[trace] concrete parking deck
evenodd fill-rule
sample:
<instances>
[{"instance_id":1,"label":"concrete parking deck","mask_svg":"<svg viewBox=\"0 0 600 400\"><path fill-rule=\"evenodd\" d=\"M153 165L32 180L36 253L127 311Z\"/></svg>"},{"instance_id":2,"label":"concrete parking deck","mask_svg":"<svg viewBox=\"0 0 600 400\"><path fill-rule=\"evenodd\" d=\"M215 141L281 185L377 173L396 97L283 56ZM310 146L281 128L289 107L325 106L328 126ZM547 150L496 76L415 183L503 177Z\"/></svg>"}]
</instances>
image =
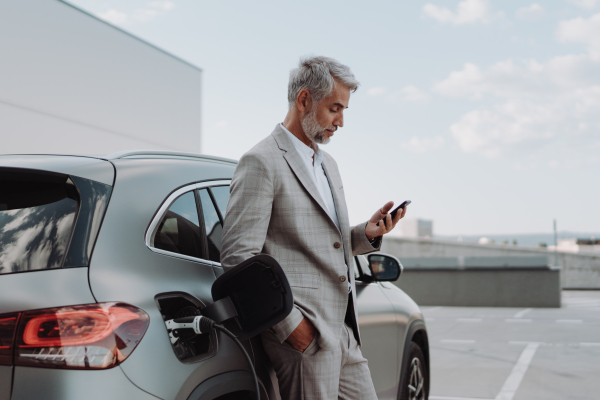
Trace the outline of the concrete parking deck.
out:
<instances>
[{"instance_id":1,"label":"concrete parking deck","mask_svg":"<svg viewBox=\"0 0 600 400\"><path fill-rule=\"evenodd\" d=\"M600 291L562 291L562 308L486 308L464 307L422 307L429 333L432 367L431 400L468 400L483 399L506 400L535 400L600 399L600 306Z\"/></svg>"}]
</instances>

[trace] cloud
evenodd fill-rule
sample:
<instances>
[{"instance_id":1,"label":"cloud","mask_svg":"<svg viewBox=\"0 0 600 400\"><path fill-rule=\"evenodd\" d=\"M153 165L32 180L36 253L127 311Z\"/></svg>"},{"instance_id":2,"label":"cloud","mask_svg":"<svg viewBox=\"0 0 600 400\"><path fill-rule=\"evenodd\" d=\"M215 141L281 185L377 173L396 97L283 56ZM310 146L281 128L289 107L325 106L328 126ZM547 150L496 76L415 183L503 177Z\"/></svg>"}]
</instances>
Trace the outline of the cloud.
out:
<instances>
[{"instance_id":1,"label":"cloud","mask_svg":"<svg viewBox=\"0 0 600 400\"><path fill-rule=\"evenodd\" d=\"M584 161L574 164L573 159L597 160L597 149L600 144L600 138L597 133L600 128L600 61L591 47L589 54L556 56L542 63L536 60L505 60L484 68L472 63L466 63L461 70L451 72L445 79L433 85L432 91L446 97L463 98L480 102L480 106L464 114L449 128L455 141L464 152L481 154L489 158L515 154L536 154L552 148L556 155L562 159L565 166L584 165ZM562 27L559 36L573 40L595 32L594 17L577 24L579 31Z\"/></svg>"},{"instance_id":2,"label":"cloud","mask_svg":"<svg viewBox=\"0 0 600 400\"><path fill-rule=\"evenodd\" d=\"M459 147L466 153L480 153L489 158L495 158L512 148L531 149L544 144L544 142L553 137L553 132L548 131L563 118L555 113L558 109L557 104L541 105L531 102L519 100L510 100L505 103L496 106L491 109L484 108L471 111L463 115L458 122L451 125L450 130Z\"/></svg>"},{"instance_id":3,"label":"cloud","mask_svg":"<svg viewBox=\"0 0 600 400\"><path fill-rule=\"evenodd\" d=\"M452 72L443 80L433 85L432 92L448 97L463 98L486 103L463 115L449 127L453 137L462 150L469 153L478 153L490 158L513 154L535 154L554 147L555 154L562 159L565 166L584 165L586 160L597 163L597 150L600 145L600 139L597 134L600 128L600 68L600 13L588 18L577 18L560 22L557 31L558 39L565 42L580 42L588 45L588 54L572 54L554 57L542 63L536 60L505 60L484 68L472 63L466 63L462 69Z\"/></svg>"},{"instance_id":4,"label":"cloud","mask_svg":"<svg viewBox=\"0 0 600 400\"><path fill-rule=\"evenodd\" d=\"M600 115L597 111L600 107L600 85L590 87L568 90L562 93L546 97L542 96L533 98L521 97L510 98L490 107L482 107L466 113L455 123L450 126L452 136L463 151L469 153L479 153L489 158L495 158L505 154L524 153L532 154L551 144L564 142L581 150L580 155L590 150L590 146L596 146L600 141L596 133L600 128Z\"/></svg>"},{"instance_id":5,"label":"cloud","mask_svg":"<svg viewBox=\"0 0 600 400\"><path fill-rule=\"evenodd\" d=\"M425 15L438 21L444 23L449 23L454 25L458 25L480 23L488 23L491 18L490 9L491 9L489 1L485 0L464 0L458 4L456 12L454 12L444 7L433 5L435 4L428 3L422 8Z\"/></svg>"},{"instance_id":6,"label":"cloud","mask_svg":"<svg viewBox=\"0 0 600 400\"><path fill-rule=\"evenodd\" d=\"M600 145L600 140L594 132L600 130L600 119L596 112L600 104L600 85L584 89L580 89L544 102L536 102L520 99L510 100L490 108L484 108L468 112L449 128L460 149L468 153L480 153L489 158L494 158L507 153L524 153L533 154L548 146L565 146L560 150L564 154L571 153L581 157L591 152L593 147Z\"/></svg>"},{"instance_id":7,"label":"cloud","mask_svg":"<svg viewBox=\"0 0 600 400\"><path fill-rule=\"evenodd\" d=\"M164 0L160 1L152 1L146 4L149 6L157 9L161 9L165 11L169 11L173 9L175 5L172 1Z\"/></svg>"},{"instance_id":8,"label":"cloud","mask_svg":"<svg viewBox=\"0 0 600 400\"><path fill-rule=\"evenodd\" d=\"M151 21L155 18L160 14L158 10L154 9L135 9L131 14L131 19L140 22L147 22Z\"/></svg>"},{"instance_id":9,"label":"cloud","mask_svg":"<svg viewBox=\"0 0 600 400\"><path fill-rule=\"evenodd\" d=\"M534 60L529 61L520 66L509 59L495 64L485 70L472 63L466 63L462 70L454 71L444 80L435 84L431 90L449 97L466 97L475 100L481 99L488 94L500 97L511 97L516 94L523 95L530 91L544 90L543 83L539 82L538 76L543 67Z\"/></svg>"},{"instance_id":10,"label":"cloud","mask_svg":"<svg viewBox=\"0 0 600 400\"><path fill-rule=\"evenodd\" d=\"M534 3L528 6L519 8L515 13L518 18L525 20L532 20L536 19L540 17L544 14L544 8L537 3Z\"/></svg>"},{"instance_id":11,"label":"cloud","mask_svg":"<svg viewBox=\"0 0 600 400\"><path fill-rule=\"evenodd\" d=\"M586 9L591 9L595 7L597 0L570 0L570 2L576 5L581 8Z\"/></svg>"},{"instance_id":12,"label":"cloud","mask_svg":"<svg viewBox=\"0 0 600 400\"><path fill-rule=\"evenodd\" d=\"M429 100L429 94L421 89L415 86L410 85L401 89L401 96L404 101L409 102L423 102Z\"/></svg>"},{"instance_id":13,"label":"cloud","mask_svg":"<svg viewBox=\"0 0 600 400\"><path fill-rule=\"evenodd\" d=\"M120 25L124 24L128 22L128 14L118 11L114 9L110 9L105 12L101 13L97 13L96 16L101 19L114 25Z\"/></svg>"},{"instance_id":14,"label":"cloud","mask_svg":"<svg viewBox=\"0 0 600 400\"><path fill-rule=\"evenodd\" d=\"M393 103L422 103L427 101L430 97L429 93L413 85L408 85L399 90L393 92L386 96L387 100ZM385 95L390 91L384 87L373 87L367 90L367 95L373 97L380 97Z\"/></svg>"},{"instance_id":15,"label":"cloud","mask_svg":"<svg viewBox=\"0 0 600 400\"><path fill-rule=\"evenodd\" d=\"M374 87L367 90L367 94L370 96L375 97L383 95L387 92L387 89L383 87Z\"/></svg>"},{"instance_id":16,"label":"cloud","mask_svg":"<svg viewBox=\"0 0 600 400\"><path fill-rule=\"evenodd\" d=\"M393 102L399 101L403 103L422 103L427 101L431 96L425 91L417 87L412 85L408 85L399 90L392 93L388 96L388 99Z\"/></svg>"},{"instance_id":17,"label":"cloud","mask_svg":"<svg viewBox=\"0 0 600 400\"><path fill-rule=\"evenodd\" d=\"M433 150L439 149L444 145L445 141L442 136L436 136L432 138L421 138L414 136L408 142L401 143L401 147L413 152L418 153L424 153Z\"/></svg>"},{"instance_id":18,"label":"cloud","mask_svg":"<svg viewBox=\"0 0 600 400\"><path fill-rule=\"evenodd\" d=\"M499 62L485 69L473 63L465 63L463 69L451 72L447 78L433 85L432 91L448 97L462 97L474 100L479 100L489 96L499 98L532 98L560 94L567 90L587 87L600 81L600 65L590 55L575 55L557 56L544 63L539 62L535 59L516 61L510 59Z\"/></svg>"},{"instance_id":19,"label":"cloud","mask_svg":"<svg viewBox=\"0 0 600 400\"><path fill-rule=\"evenodd\" d=\"M132 21L139 22L149 22L168 11L172 10L175 6L174 2L166 0L162 0L158 1L153 1L146 3L146 7L142 8L137 8L128 13L119 11L114 9L110 9L105 12L97 13L96 16L101 19L115 25L126 25Z\"/></svg>"},{"instance_id":20,"label":"cloud","mask_svg":"<svg viewBox=\"0 0 600 400\"><path fill-rule=\"evenodd\" d=\"M600 12L588 18L581 18L581 17L560 22L557 33L558 39L562 42L573 42L585 44L591 57L596 60L600 60Z\"/></svg>"}]
</instances>

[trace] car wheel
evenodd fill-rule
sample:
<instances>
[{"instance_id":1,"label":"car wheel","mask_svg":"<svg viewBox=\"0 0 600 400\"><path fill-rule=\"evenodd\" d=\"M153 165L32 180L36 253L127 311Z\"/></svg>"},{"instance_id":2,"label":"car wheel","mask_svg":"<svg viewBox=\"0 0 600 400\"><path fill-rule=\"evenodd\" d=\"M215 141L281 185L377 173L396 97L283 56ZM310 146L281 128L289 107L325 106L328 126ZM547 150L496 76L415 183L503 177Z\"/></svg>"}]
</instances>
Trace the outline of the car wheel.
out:
<instances>
[{"instance_id":1,"label":"car wheel","mask_svg":"<svg viewBox=\"0 0 600 400\"><path fill-rule=\"evenodd\" d=\"M409 350L409 359L407 368L402 377L400 389L400 400L427 400L428 396L427 389L429 385L429 378L423 353L420 347L416 343L411 342Z\"/></svg>"}]
</instances>

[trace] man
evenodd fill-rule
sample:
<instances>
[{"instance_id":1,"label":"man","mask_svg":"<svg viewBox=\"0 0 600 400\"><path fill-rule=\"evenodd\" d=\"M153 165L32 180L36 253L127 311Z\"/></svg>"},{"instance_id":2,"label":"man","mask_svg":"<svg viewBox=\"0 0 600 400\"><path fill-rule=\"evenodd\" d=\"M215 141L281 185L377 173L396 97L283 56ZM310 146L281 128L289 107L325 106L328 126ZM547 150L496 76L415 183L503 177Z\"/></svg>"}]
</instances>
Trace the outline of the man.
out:
<instances>
[{"instance_id":1,"label":"man","mask_svg":"<svg viewBox=\"0 0 600 400\"><path fill-rule=\"evenodd\" d=\"M295 306L288 317L261 335L265 350L273 364L279 383L281 397L285 400L316 399L377 399L367 364L359 349L360 337L357 321L353 269L349 268L353 256L379 250L382 235L388 233L404 215L406 211L398 212L394 221L388 213L394 202L388 202L365 223L350 228L341 178L336 164L332 157L319 148L318 144L327 144L339 127L343 127L343 112L348 106L350 95L360 84L347 66L327 57L302 58L299 67L291 71L288 89L289 111L283 123L277 125L272 133L241 157L233 178L224 226L221 261L224 268L228 269L256 254L264 253L273 256L283 268L292 288ZM362 157L357 151L357 161Z\"/></svg>"}]
</instances>

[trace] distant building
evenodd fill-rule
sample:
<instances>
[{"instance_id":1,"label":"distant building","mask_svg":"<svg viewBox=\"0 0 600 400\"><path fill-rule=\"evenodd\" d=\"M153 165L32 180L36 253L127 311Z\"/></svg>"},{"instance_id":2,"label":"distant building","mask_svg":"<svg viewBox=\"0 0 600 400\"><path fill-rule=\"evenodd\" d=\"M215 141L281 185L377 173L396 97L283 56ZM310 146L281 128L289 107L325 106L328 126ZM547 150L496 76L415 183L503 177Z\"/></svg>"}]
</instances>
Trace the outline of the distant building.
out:
<instances>
[{"instance_id":1,"label":"distant building","mask_svg":"<svg viewBox=\"0 0 600 400\"><path fill-rule=\"evenodd\" d=\"M419 219L414 218L412 219L404 219L400 222L399 226L400 230L400 235L404 237L421 238L429 238L433 237L433 221L429 220Z\"/></svg>"},{"instance_id":2,"label":"distant building","mask_svg":"<svg viewBox=\"0 0 600 400\"><path fill-rule=\"evenodd\" d=\"M201 152L201 84L202 72L199 68L129 34L65 2L56 0L19 0L15 1L0 1L0 50L2 54L0 65L0 134L2 138L0 154L39 153L104 155L122 150L139 149L173 150L193 152Z\"/></svg>"},{"instance_id":3,"label":"distant building","mask_svg":"<svg viewBox=\"0 0 600 400\"><path fill-rule=\"evenodd\" d=\"M557 246L549 246L549 250L556 250L564 252L577 253L600 253L600 240L593 237L585 239L579 238L567 238L559 239Z\"/></svg>"}]
</instances>

